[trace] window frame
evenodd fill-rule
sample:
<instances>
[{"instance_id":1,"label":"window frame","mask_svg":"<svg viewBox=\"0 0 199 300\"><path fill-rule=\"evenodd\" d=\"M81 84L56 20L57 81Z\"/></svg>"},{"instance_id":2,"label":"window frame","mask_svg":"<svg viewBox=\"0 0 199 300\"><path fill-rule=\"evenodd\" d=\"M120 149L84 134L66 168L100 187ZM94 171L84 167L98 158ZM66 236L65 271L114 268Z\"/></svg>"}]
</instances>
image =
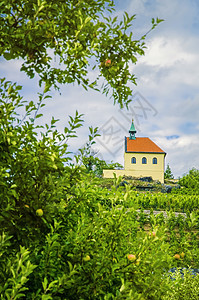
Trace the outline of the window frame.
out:
<instances>
[{"instance_id":1,"label":"window frame","mask_svg":"<svg viewBox=\"0 0 199 300\"><path fill-rule=\"evenodd\" d=\"M157 164L157 158L155 156L152 161L153 164Z\"/></svg>"},{"instance_id":2,"label":"window frame","mask_svg":"<svg viewBox=\"0 0 199 300\"><path fill-rule=\"evenodd\" d=\"M131 164L136 164L136 157L132 157L131 160Z\"/></svg>"},{"instance_id":3,"label":"window frame","mask_svg":"<svg viewBox=\"0 0 199 300\"><path fill-rule=\"evenodd\" d=\"M146 157L142 157L142 164L147 164L147 158Z\"/></svg>"}]
</instances>

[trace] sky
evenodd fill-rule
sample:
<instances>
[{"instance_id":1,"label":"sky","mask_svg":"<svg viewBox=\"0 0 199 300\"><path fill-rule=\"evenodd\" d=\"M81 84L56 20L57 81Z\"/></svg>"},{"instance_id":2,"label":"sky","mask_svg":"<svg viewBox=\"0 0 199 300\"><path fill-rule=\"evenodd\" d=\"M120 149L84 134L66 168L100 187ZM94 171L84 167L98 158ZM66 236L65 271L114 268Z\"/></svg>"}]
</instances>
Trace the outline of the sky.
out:
<instances>
[{"instance_id":1,"label":"sky","mask_svg":"<svg viewBox=\"0 0 199 300\"><path fill-rule=\"evenodd\" d=\"M129 106L129 110L120 108L104 95L92 90L86 91L78 86L69 85L61 86L61 95L57 92L52 92L52 98L43 109L44 116L41 122L49 123L52 116L60 120L56 127L61 131L67 124L69 115L74 116L76 110L84 116L84 126L77 131L78 137L70 142L70 149L75 155L80 147L84 146L88 138L89 126L98 127L101 137L97 138L93 149L99 157L107 161L120 162L123 166L124 144L124 136L128 136L132 117L137 131L136 136L151 138L160 147L167 153L165 165L169 164L175 178L180 177L194 167L199 169L199 53L199 0L115 0L116 8L115 14L120 16L126 11L131 15L136 14L136 18L133 24L132 30L136 37L140 37L150 29L151 19L157 17L165 20L147 36L145 56L140 57L136 65L131 66L131 71L137 76L137 86L134 87L132 101ZM26 75L20 71L21 60L7 62L7 61L0 59L0 76L24 86L22 92L26 100L33 100L37 98L37 78L33 80L28 79Z\"/></svg>"}]
</instances>

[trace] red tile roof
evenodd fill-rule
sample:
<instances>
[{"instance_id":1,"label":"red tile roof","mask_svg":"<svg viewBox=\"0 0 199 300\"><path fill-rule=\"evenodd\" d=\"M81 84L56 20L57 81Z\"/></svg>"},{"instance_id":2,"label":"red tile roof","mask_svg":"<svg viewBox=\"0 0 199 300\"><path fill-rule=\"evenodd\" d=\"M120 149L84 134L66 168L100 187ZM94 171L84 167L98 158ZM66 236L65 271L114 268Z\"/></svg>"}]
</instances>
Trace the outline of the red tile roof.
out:
<instances>
[{"instance_id":1,"label":"red tile roof","mask_svg":"<svg viewBox=\"0 0 199 300\"><path fill-rule=\"evenodd\" d=\"M150 138L144 137L136 137L136 139L135 140L131 139L130 141L129 137L126 137L125 140L125 152L136 152L153 153L164 153L166 154L162 149L153 142Z\"/></svg>"}]
</instances>

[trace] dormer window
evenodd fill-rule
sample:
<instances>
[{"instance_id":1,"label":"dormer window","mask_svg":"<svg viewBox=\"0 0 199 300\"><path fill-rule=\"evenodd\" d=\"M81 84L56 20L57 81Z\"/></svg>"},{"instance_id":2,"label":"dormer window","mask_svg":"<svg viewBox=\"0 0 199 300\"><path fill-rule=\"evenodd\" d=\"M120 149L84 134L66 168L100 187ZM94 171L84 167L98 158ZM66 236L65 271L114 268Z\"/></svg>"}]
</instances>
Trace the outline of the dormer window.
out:
<instances>
[{"instance_id":1,"label":"dormer window","mask_svg":"<svg viewBox=\"0 0 199 300\"><path fill-rule=\"evenodd\" d=\"M136 158L134 157L132 157L131 162L132 164L136 164Z\"/></svg>"},{"instance_id":2,"label":"dormer window","mask_svg":"<svg viewBox=\"0 0 199 300\"><path fill-rule=\"evenodd\" d=\"M147 164L147 160L146 157L143 157L142 160L142 164Z\"/></svg>"},{"instance_id":3,"label":"dormer window","mask_svg":"<svg viewBox=\"0 0 199 300\"><path fill-rule=\"evenodd\" d=\"M153 164L157 164L157 158L155 156L153 159Z\"/></svg>"}]
</instances>

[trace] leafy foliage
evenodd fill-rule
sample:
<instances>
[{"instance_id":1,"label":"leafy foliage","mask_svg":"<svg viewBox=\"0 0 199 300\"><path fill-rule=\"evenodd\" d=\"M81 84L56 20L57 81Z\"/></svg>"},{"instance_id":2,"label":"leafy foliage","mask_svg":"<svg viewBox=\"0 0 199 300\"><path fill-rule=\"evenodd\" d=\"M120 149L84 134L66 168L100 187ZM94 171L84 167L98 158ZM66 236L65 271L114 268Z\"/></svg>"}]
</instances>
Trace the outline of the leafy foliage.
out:
<instances>
[{"instance_id":1,"label":"leafy foliage","mask_svg":"<svg viewBox=\"0 0 199 300\"><path fill-rule=\"evenodd\" d=\"M14 235L19 242L26 244L27 238L35 239L35 235L45 233L47 229L47 225L46 220L50 221L54 215L50 214L56 209L54 205L61 201L63 191L68 189L63 187L64 182L58 180L66 171L65 164L70 161L67 151L68 145L66 141L75 135L75 129L82 125L81 115L76 112L75 118L70 117L69 126L64 129L64 134L59 133L57 130L54 130L56 121L52 118L50 126L45 124L46 132L41 132L40 139L38 130L45 126L36 125L36 120L43 115L38 114L39 107L45 105L41 102L49 97L43 95L39 95L39 100L36 106L32 101L26 103L18 92L21 88L15 84L13 85L3 79L0 86L1 103L0 108L1 121L0 126L0 142L1 154L0 165L1 175L0 184L1 210L0 227L5 230L9 230L10 235ZM45 218L41 218L36 214L37 210L42 208L45 214ZM25 115L22 117L18 116L18 110L25 105ZM59 195L58 189L62 190ZM72 182L72 172L70 181ZM30 226L26 226L27 222Z\"/></svg>"},{"instance_id":2,"label":"leafy foliage","mask_svg":"<svg viewBox=\"0 0 199 300\"><path fill-rule=\"evenodd\" d=\"M83 0L58 1L32 0L27 2L22 0L7 1L0 0L0 54L7 60L18 58L22 58L24 61L21 68L32 79L37 73L40 78L40 85L44 82L46 91L48 91L52 85L57 88L61 84L76 82L86 88L90 87L101 91L107 95L110 91L115 103L119 103L121 107L129 102L132 92L129 84L136 84L135 75L130 73L130 63L136 63L138 56L144 54L145 42L144 44L145 35L138 40L133 40L133 35L129 29L135 16L130 17L126 12L122 20L118 22L117 17L112 18L108 13L113 14L114 6L112 0L88 1ZM96 77L93 81L89 79L89 72L93 71L96 67ZM162 20L157 18L152 20L152 29L156 27ZM57 62L53 63L53 55ZM101 85L102 77L104 81Z\"/></svg>"},{"instance_id":3,"label":"leafy foliage","mask_svg":"<svg viewBox=\"0 0 199 300\"><path fill-rule=\"evenodd\" d=\"M38 102L26 101L20 95L21 87L4 79L0 80L0 299L33 299L37 300L82 299L94 300L145 299L182 299L182 288L186 288L186 297L196 296L198 292L198 277L193 280L187 275L185 282L178 278L175 286L166 274L171 267L185 267L189 265L198 268L199 255L198 240L198 197L183 195L168 195L139 194L128 185L124 188L119 185L121 178L114 178L113 183L108 189L99 187L100 181L95 175L99 176L102 168L111 167L92 155L91 147L97 134L97 128L90 127L89 141L76 158L76 164L71 162L69 150L69 140L76 136L76 130L83 124L82 115L76 112L74 117L69 117L68 126L64 128L64 133L58 132L55 125L58 120L52 119L50 125L46 124L38 125L42 117L42 108L49 97L46 93L53 84L56 88L59 83L77 82L85 87L97 88L102 76L106 82L102 86L102 92L108 94L110 87L115 101L121 106L128 103L131 92L128 82L135 83L135 77L129 73L129 62L136 63L137 55L144 54L144 35L139 41L133 41L128 29L135 16L130 17L125 13L123 21L105 16L107 5L113 11L112 0L90 1L11 1L0 1L0 53L7 59L23 58L24 62L21 68L32 78L37 72L40 77L40 84L46 82L44 93L38 95ZM88 78L89 68L99 67L99 74L94 82L90 82ZM189 188L193 188L191 176L197 181L197 171L192 171L183 181ZM169 212L167 217L162 213L154 217L152 208L163 208ZM181 215L176 216L171 209L186 209L186 219ZM52 64L52 51L64 68ZM152 29L161 21L152 19ZM146 216L144 210L147 206L150 210L150 216Z\"/></svg>"},{"instance_id":4,"label":"leafy foliage","mask_svg":"<svg viewBox=\"0 0 199 300\"><path fill-rule=\"evenodd\" d=\"M119 297L129 298L133 294L139 297L145 293L152 296L157 294L156 285L161 281L161 272L170 265L171 258L168 251L169 245L162 242L165 238L160 231L155 239L138 230L139 224L135 218L134 214L126 213L122 203L128 197L130 190L123 196L123 190L116 190L117 182L111 191L104 189L99 190L97 181L93 175L80 166L70 166L70 161L67 154L68 144L64 141L75 136L74 132L82 123L81 116L76 113L75 118L70 117L69 127L65 128L65 134L60 134L55 128L55 119L51 120L51 125L37 126L36 122L39 110L46 96L40 94L37 105L31 102L26 103L19 93L20 87L1 79L1 136L2 158L0 162L1 204L0 218L1 238L1 293L3 298L16 299L23 296L27 299L101 299L106 296L113 299ZM134 264L128 261L127 253L135 253L137 258ZM25 107L25 116L21 117L16 111ZM90 130L91 136L95 135L95 130ZM162 289L158 294L163 294Z\"/></svg>"},{"instance_id":5,"label":"leafy foliage","mask_svg":"<svg viewBox=\"0 0 199 300\"><path fill-rule=\"evenodd\" d=\"M23 297L25 297L26 293L24 292L28 290L28 287L25 286L29 279L29 276L33 271L36 267L35 265L31 264L32 263L28 260L30 252L23 247L20 247L20 251L16 256L15 260L11 261L8 260L5 271L8 278L5 282L5 286L0 288L1 294L2 296L5 291L5 295L7 299L19 299Z\"/></svg>"},{"instance_id":6,"label":"leafy foliage","mask_svg":"<svg viewBox=\"0 0 199 300\"><path fill-rule=\"evenodd\" d=\"M194 168L193 169L189 171L189 173L185 175L180 179L179 183L184 187L190 192L191 191L197 194L198 194L199 188L199 170L198 170Z\"/></svg>"},{"instance_id":7,"label":"leafy foliage","mask_svg":"<svg viewBox=\"0 0 199 300\"><path fill-rule=\"evenodd\" d=\"M41 110L48 96L39 94L37 104L24 101L19 92L21 88L2 79L0 87L1 104L0 109L1 116L0 131L1 136L0 189L1 208L0 213L0 287L1 299L101 299L161 299L172 288L172 284L163 274L174 266L178 267L189 266L198 267L199 256L197 231L198 229L198 216L197 211L188 212L198 207L198 199L192 196L189 200L186 195L139 194L128 185L125 189L118 186L122 178L115 178L112 188L99 188L100 181L83 164L84 154L90 157L91 146L97 133L97 129L90 128L89 141L76 160L82 164L72 165L68 149L69 140L76 135L75 131L82 125L82 116L76 112L75 117L69 117L69 126L64 129L64 133L59 133L55 126L56 120L52 119L50 125L37 125L38 119L42 117ZM167 219L162 215L153 216L152 209L162 208L166 209L186 209L187 218L177 217L170 211ZM151 213L148 218L143 211L143 207L151 209ZM130 256L136 257L133 261L129 260ZM181 292L176 290L177 296ZM140 207L140 212L136 211Z\"/></svg>"},{"instance_id":8,"label":"leafy foliage","mask_svg":"<svg viewBox=\"0 0 199 300\"><path fill-rule=\"evenodd\" d=\"M173 288L168 292L166 294L163 298L163 300L183 300L190 299L194 300L198 298L199 292L199 275L193 276L191 270L187 269L189 270L183 270L183 276L182 275L182 271L181 273L179 269L175 275L175 281L173 281Z\"/></svg>"},{"instance_id":9,"label":"leafy foliage","mask_svg":"<svg viewBox=\"0 0 199 300\"><path fill-rule=\"evenodd\" d=\"M121 169L123 166L121 164L112 162L110 163L108 163L102 159L98 158L95 153L95 152L90 151L87 155L85 154L84 149L80 149L81 155L81 162L86 168L88 172L92 172L95 176L100 177L102 177L104 168L105 169Z\"/></svg>"}]
</instances>

